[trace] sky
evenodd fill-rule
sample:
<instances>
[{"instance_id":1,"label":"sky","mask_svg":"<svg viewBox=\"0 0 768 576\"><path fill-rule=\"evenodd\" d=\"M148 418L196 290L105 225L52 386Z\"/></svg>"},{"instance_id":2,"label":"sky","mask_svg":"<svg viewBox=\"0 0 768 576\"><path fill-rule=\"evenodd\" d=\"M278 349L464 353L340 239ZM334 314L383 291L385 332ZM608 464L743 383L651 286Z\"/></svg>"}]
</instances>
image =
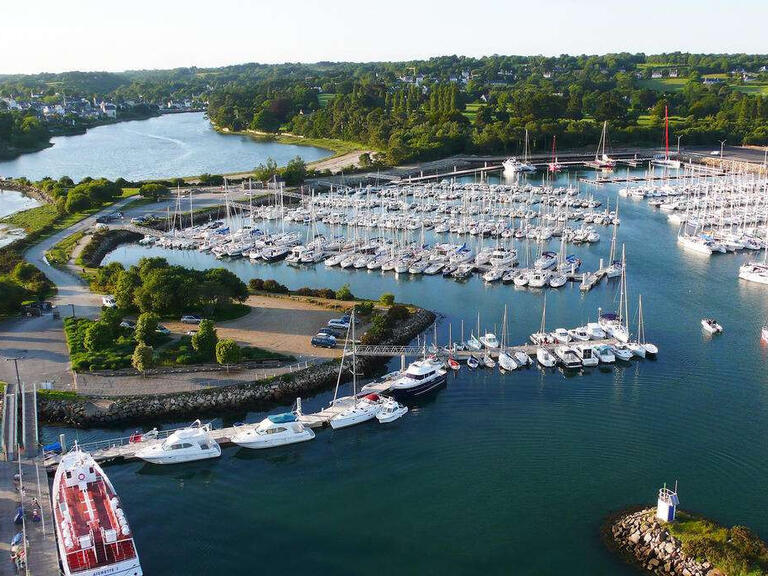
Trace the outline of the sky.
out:
<instances>
[{"instance_id":1,"label":"sky","mask_svg":"<svg viewBox=\"0 0 768 576\"><path fill-rule=\"evenodd\" d=\"M356 0L135 0L119 1L3 0L0 18L3 22L0 47L0 74L98 70L155 69L192 66L211 67L248 62L274 63L289 62L406 60L453 54L476 56L496 54L542 55L644 52L648 54L671 51L768 53L765 25L768 20L768 0L644 0L636 2L621 0Z\"/></svg>"}]
</instances>

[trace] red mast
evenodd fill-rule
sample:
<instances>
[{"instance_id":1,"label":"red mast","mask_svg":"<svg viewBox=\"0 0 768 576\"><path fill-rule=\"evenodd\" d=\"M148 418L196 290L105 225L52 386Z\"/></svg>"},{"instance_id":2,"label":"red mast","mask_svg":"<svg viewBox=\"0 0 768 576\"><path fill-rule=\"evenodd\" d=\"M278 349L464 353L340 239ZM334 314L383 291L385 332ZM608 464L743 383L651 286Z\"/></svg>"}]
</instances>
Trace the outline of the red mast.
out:
<instances>
[{"instance_id":1,"label":"red mast","mask_svg":"<svg viewBox=\"0 0 768 576\"><path fill-rule=\"evenodd\" d=\"M665 104L665 159L669 159L669 141L668 126L669 128L668 119L668 108Z\"/></svg>"}]
</instances>

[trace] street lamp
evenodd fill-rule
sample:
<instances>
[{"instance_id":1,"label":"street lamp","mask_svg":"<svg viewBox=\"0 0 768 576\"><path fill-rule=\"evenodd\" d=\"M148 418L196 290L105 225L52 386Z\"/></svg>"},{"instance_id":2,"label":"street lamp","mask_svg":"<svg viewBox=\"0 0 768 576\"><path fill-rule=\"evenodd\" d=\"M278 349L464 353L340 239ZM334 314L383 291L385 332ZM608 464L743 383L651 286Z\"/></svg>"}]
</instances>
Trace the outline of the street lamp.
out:
<instances>
[{"instance_id":1,"label":"street lamp","mask_svg":"<svg viewBox=\"0 0 768 576\"><path fill-rule=\"evenodd\" d=\"M679 156L680 152L680 143L682 136L683 135L678 135L677 138L677 153Z\"/></svg>"},{"instance_id":2,"label":"street lamp","mask_svg":"<svg viewBox=\"0 0 768 576\"><path fill-rule=\"evenodd\" d=\"M14 363L17 382L18 383L16 384L20 386L20 379L18 365L18 361L24 358L22 357L14 357L10 358L10 357L5 359L7 363L8 362L13 361Z\"/></svg>"},{"instance_id":3,"label":"street lamp","mask_svg":"<svg viewBox=\"0 0 768 576\"><path fill-rule=\"evenodd\" d=\"M721 170L722 170L723 166L723 155L724 145L727 140L721 140L720 143L721 147L720 148Z\"/></svg>"}]
</instances>

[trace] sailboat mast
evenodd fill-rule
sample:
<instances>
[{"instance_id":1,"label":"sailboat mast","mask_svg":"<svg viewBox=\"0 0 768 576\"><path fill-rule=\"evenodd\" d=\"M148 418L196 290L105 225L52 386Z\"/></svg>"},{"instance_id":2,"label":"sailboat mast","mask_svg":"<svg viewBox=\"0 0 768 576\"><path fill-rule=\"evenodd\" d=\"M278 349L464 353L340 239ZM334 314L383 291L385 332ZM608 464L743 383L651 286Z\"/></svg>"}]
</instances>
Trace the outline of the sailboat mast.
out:
<instances>
[{"instance_id":1,"label":"sailboat mast","mask_svg":"<svg viewBox=\"0 0 768 576\"><path fill-rule=\"evenodd\" d=\"M668 160L669 158L669 133L668 110L668 106L665 105L665 159Z\"/></svg>"}]
</instances>

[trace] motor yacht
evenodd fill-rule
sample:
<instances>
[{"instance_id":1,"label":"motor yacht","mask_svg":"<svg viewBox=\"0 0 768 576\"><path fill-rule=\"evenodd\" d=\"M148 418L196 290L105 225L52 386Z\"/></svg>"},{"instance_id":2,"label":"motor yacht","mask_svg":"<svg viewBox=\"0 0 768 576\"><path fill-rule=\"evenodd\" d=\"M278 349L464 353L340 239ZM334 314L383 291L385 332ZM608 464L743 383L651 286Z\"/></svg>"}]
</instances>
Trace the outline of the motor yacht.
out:
<instances>
[{"instance_id":1,"label":"motor yacht","mask_svg":"<svg viewBox=\"0 0 768 576\"><path fill-rule=\"evenodd\" d=\"M555 355L562 366L566 369L576 369L581 368L582 364L579 356L574 349L568 346L557 346L555 349Z\"/></svg>"},{"instance_id":2,"label":"motor yacht","mask_svg":"<svg viewBox=\"0 0 768 576\"><path fill-rule=\"evenodd\" d=\"M557 328L552 334L553 339L561 344L565 344L571 341L571 336L568 330L561 328Z\"/></svg>"},{"instance_id":3,"label":"motor yacht","mask_svg":"<svg viewBox=\"0 0 768 576\"><path fill-rule=\"evenodd\" d=\"M391 391L395 399L399 400L409 398L422 396L431 392L445 384L447 373L440 362L429 358L425 358L410 364L404 373L396 380L392 384Z\"/></svg>"},{"instance_id":4,"label":"motor yacht","mask_svg":"<svg viewBox=\"0 0 768 576\"><path fill-rule=\"evenodd\" d=\"M611 347L615 358L626 362L630 361L634 355L627 345L623 343L619 343L612 346Z\"/></svg>"},{"instance_id":5,"label":"motor yacht","mask_svg":"<svg viewBox=\"0 0 768 576\"><path fill-rule=\"evenodd\" d=\"M219 457L222 449L210 433L210 424L203 425L198 419L190 426L175 431L162 442L158 442L137 451L135 456L148 462L156 464L175 464Z\"/></svg>"},{"instance_id":6,"label":"motor yacht","mask_svg":"<svg viewBox=\"0 0 768 576\"><path fill-rule=\"evenodd\" d=\"M602 328L599 323L588 323L586 326L586 331L589 335L590 339L595 340L599 340L607 338L606 332Z\"/></svg>"},{"instance_id":7,"label":"motor yacht","mask_svg":"<svg viewBox=\"0 0 768 576\"><path fill-rule=\"evenodd\" d=\"M269 448L311 440L315 437L314 431L302 424L294 413L290 412L268 416L257 424L235 425L235 432L232 437L232 442L245 448L258 449Z\"/></svg>"},{"instance_id":8,"label":"motor yacht","mask_svg":"<svg viewBox=\"0 0 768 576\"><path fill-rule=\"evenodd\" d=\"M589 333L585 327L580 327L567 331L573 341L584 342L589 341L591 337Z\"/></svg>"}]
</instances>

